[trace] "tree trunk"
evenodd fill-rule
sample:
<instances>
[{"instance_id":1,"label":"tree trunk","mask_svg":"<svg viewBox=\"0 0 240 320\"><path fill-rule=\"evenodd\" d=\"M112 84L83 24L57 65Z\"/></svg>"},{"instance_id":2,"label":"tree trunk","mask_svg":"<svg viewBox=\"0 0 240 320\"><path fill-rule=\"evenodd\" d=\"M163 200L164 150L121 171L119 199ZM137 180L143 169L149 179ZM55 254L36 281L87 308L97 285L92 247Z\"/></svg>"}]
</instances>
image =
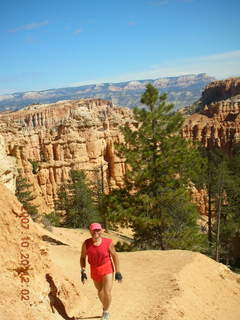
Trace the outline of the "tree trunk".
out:
<instances>
[{"instance_id":1,"label":"tree trunk","mask_svg":"<svg viewBox=\"0 0 240 320\"><path fill-rule=\"evenodd\" d=\"M209 246L211 249L212 245L212 241L213 243L212 238L212 195L211 184L210 182L208 189L208 238Z\"/></svg>"},{"instance_id":2,"label":"tree trunk","mask_svg":"<svg viewBox=\"0 0 240 320\"><path fill-rule=\"evenodd\" d=\"M223 163L220 168L219 184L218 193L218 202L217 221L217 226L216 245L216 255L215 259L218 263L219 262L220 254L220 231L221 217L222 201L222 197L224 181L224 172Z\"/></svg>"},{"instance_id":3,"label":"tree trunk","mask_svg":"<svg viewBox=\"0 0 240 320\"><path fill-rule=\"evenodd\" d=\"M103 202L104 188L104 177L103 166L102 162L100 166L101 176L101 202ZM105 231L108 233L109 232L108 227L108 221L107 216L104 210L103 215L103 216ZM103 211L103 203L101 203L101 208Z\"/></svg>"}]
</instances>

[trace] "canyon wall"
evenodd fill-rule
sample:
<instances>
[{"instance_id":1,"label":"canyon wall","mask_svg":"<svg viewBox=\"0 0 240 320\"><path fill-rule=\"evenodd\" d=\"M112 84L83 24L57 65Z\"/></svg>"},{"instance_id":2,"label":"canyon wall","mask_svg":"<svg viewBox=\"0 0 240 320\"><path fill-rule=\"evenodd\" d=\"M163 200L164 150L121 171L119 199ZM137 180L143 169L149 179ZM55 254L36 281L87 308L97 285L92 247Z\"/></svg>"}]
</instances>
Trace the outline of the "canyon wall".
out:
<instances>
[{"instance_id":1,"label":"canyon wall","mask_svg":"<svg viewBox=\"0 0 240 320\"><path fill-rule=\"evenodd\" d=\"M33 186L33 192L37 196L33 203L39 206L39 212L51 212L59 185L68 179L70 169L83 169L91 180L96 173L100 174L100 167L103 167L104 179L104 187L107 192L111 189L122 185L122 178L125 172L125 165L123 160L119 159L114 148L114 144L123 141L119 127L126 124L133 124L133 119L131 110L114 106L111 102L99 99L83 99L72 101L68 100L50 104L40 105L30 105L19 111L0 114L0 148L6 150L5 154L1 153L0 179L13 190L16 173L14 169L14 159L16 159L17 168L21 170L22 174ZM240 141L240 90L239 79L231 79L223 81L216 81L207 86L200 101L201 107L200 112L186 117L182 131L182 136L188 139L200 141L203 145L209 148L218 146L225 150L230 150L233 144ZM207 213L207 194L192 189L193 200L197 203L202 214ZM228 97L224 100L219 100L217 94L223 98ZM211 101L208 105L205 101ZM2 137L4 138L5 146Z\"/></svg>"},{"instance_id":2,"label":"canyon wall","mask_svg":"<svg viewBox=\"0 0 240 320\"><path fill-rule=\"evenodd\" d=\"M240 94L240 78L229 78L229 79L210 82L205 88L202 94L201 100L204 105L207 105L217 101L225 100Z\"/></svg>"},{"instance_id":3,"label":"canyon wall","mask_svg":"<svg viewBox=\"0 0 240 320\"><path fill-rule=\"evenodd\" d=\"M56 197L58 186L62 183L67 180L70 169L83 169L90 179L98 171L100 175L100 166L103 166L105 191L107 191L122 184L122 178L125 171L125 166L122 160L118 158L114 149L114 143L121 142L122 138L119 128L119 126L132 122L132 112L128 109L113 106L111 102L98 99L83 99L72 101L61 101L56 103L43 105L31 105L19 111L11 113L4 113L0 115L0 133L4 138L6 145L6 150L8 155L16 158L18 168L27 179L29 183L33 184L33 190L36 195L35 204L39 206L39 212L48 212L52 210L53 206L53 202Z\"/></svg>"},{"instance_id":4,"label":"canyon wall","mask_svg":"<svg viewBox=\"0 0 240 320\"><path fill-rule=\"evenodd\" d=\"M201 108L199 113L195 113L186 117L182 130L182 136L190 140L202 142L200 143L208 148L219 147L227 152L231 152L233 145L240 142L240 79L233 79L235 78L221 81L215 81L211 83L206 87L198 104ZM208 208L208 199L206 191L197 189L193 187L191 190L192 192L192 197L202 215L202 217L207 216Z\"/></svg>"},{"instance_id":5,"label":"canyon wall","mask_svg":"<svg viewBox=\"0 0 240 320\"><path fill-rule=\"evenodd\" d=\"M200 112L187 117L186 118L182 131L183 137L193 140L198 140L206 147L210 148L218 146L227 151L231 150L233 144L240 142L240 79L230 79L223 81L215 81L208 85L204 91L200 102L202 106Z\"/></svg>"}]
</instances>

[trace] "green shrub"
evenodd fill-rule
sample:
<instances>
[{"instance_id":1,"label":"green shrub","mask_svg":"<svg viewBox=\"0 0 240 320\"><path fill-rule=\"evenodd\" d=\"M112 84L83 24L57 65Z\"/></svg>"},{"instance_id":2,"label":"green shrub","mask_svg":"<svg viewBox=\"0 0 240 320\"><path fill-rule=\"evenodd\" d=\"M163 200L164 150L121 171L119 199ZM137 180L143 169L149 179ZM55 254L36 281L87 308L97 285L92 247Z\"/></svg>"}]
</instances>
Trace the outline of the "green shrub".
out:
<instances>
[{"instance_id":1,"label":"green shrub","mask_svg":"<svg viewBox=\"0 0 240 320\"><path fill-rule=\"evenodd\" d=\"M130 243L118 241L115 245L115 248L117 252L128 252L135 251L134 248L134 246Z\"/></svg>"},{"instance_id":2,"label":"green shrub","mask_svg":"<svg viewBox=\"0 0 240 320\"><path fill-rule=\"evenodd\" d=\"M61 226L60 217L56 212L52 212L48 214L44 214L44 215L42 219L42 223L46 226L53 226L57 227Z\"/></svg>"},{"instance_id":3,"label":"green shrub","mask_svg":"<svg viewBox=\"0 0 240 320\"><path fill-rule=\"evenodd\" d=\"M39 163L36 161L29 159L28 161L31 163L32 167L32 173L35 174L39 171Z\"/></svg>"}]
</instances>

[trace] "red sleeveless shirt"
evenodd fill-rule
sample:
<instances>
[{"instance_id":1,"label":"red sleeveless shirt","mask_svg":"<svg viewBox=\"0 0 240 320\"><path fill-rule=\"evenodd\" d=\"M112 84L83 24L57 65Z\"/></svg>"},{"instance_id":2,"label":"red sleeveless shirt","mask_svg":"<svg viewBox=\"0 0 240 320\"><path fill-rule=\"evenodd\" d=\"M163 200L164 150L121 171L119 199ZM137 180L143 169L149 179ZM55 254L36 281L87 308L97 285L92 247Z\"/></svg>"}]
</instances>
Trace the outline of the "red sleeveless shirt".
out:
<instances>
[{"instance_id":1,"label":"red sleeveless shirt","mask_svg":"<svg viewBox=\"0 0 240 320\"><path fill-rule=\"evenodd\" d=\"M85 240L86 249L86 253L88 257L88 261L91 267L96 267L100 266L106 263L111 261L110 255L109 248L112 242L112 239L104 238L102 238L102 241L100 245L99 246L95 246L93 243L93 239L92 238L88 238L90 239Z\"/></svg>"}]
</instances>

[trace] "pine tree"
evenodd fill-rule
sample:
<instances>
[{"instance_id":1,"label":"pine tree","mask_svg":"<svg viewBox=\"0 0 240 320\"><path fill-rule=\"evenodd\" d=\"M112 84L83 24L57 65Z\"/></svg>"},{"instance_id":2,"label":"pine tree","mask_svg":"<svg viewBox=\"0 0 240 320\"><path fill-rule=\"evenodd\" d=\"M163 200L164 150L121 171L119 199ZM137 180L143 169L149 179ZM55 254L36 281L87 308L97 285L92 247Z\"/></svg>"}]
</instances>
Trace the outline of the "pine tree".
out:
<instances>
[{"instance_id":1,"label":"pine tree","mask_svg":"<svg viewBox=\"0 0 240 320\"><path fill-rule=\"evenodd\" d=\"M55 202L55 209L58 211L64 212L64 221L63 226L77 228L81 227L86 228L92 221L96 219L96 209L94 205L93 195L88 182L87 183L85 172L76 170L70 170L70 183L61 185L58 192L58 198Z\"/></svg>"},{"instance_id":2,"label":"pine tree","mask_svg":"<svg viewBox=\"0 0 240 320\"><path fill-rule=\"evenodd\" d=\"M104 176L103 165L101 162L100 166L97 166L93 171L93 177L92 188L94 200L99 216L99 220L103 226L106 232L108 232L108 226L109 224L107 210L106 211L108 197L105 193Z\"/></svg>"},{"instance_id":3,"label":"pine tree","mask_svg":"<svg viewBox=\"0 0 240 320\"><path fill-rule=\"evenodd\" d=\"M207 190L208 204L208 219L207 223L208 241L210 252L212 247L214 246L215 240L215 236L213 233L214 221L216 221L217 209L217 202L216 200L219 193L220 181L220 177L221 167L224 160L224 155L223 151L219 148L213 148L209 149L204 147L200 147L200 151L202 155L206 160L205 170L202 171L200 183L197 187L203 188Z\"/></svg>"},{"instance_id":4,"label":"pine tree","mask_svg":"<svg viewBox=\"0 0 240 320\"><path fill-rule=\"evenodd\" d=\"M22 177L20 173L19 174L16 179L16 192L15 194L18 199L22 204L24 208L33 219L35 219L38 217L38 213L37 206L33 205L32 202L35 198L35 197L31 191L32 185L27 182L27 179Z\"/></svg>"},{"instance_id":5,"label":"pine tree","mask_svg":"<svg viewBox=\"0 0 240 320\"><path fill-rule=\"evenodd\" d=\"M135 241L138 247L145 248L159 248L163 249L174 248L188 248L195 249L199 248L199 241L201 237L197 223L197 210L190 200L188 189L190 180L197 179L203 165L203 161L194 145L182 138L179 133L183 122L183 117L178 113L173 113L173 105L166 103L166 95L160 96L158 90L149 83L140 101L147 106L141 109L135 107L134 112L135 123L133 127L127 126L121 129L125 140L123 144L118 145L119 155L126 159L127 170L124 189L114 191L111 196L110 207L112 206L112 220L131 224L135 233Z\"/></svg>"},{"instance_id":6,"label":"pine tree","mask_svg":"<svg viewBox=\"0 0 240 320\"><path fill-rule=\"evenodd\" d=\"M216 259L217 261L221 260L227 264L233 264L235 263L232 249L233 243L235 237L239 237L240 231L240 154L238 150L237 152L232 155L226 155L220 169L220 187L222 187L222 194L217 198L218 208L218 212L219 220L215 228L217 233L216 238Z\"/></svg>"},{"instance_id":7,"label":"pine tree","mask_svg":"<svg viewBox=\"0 0 240 320\"><path fill-rule=\"evenodd\" d=\"M239 151L228 154L219 148L213 148L211 149L203 149L202 153L207 161L206 171L202 173L203 188L206 188L208 196L208 232L209 254L218 261L224 262L228 264L233 259L232 250L232 244L235 237L240 231L240 155Z\"/></svg>"}]
</instances>

